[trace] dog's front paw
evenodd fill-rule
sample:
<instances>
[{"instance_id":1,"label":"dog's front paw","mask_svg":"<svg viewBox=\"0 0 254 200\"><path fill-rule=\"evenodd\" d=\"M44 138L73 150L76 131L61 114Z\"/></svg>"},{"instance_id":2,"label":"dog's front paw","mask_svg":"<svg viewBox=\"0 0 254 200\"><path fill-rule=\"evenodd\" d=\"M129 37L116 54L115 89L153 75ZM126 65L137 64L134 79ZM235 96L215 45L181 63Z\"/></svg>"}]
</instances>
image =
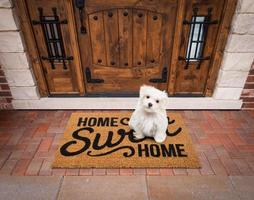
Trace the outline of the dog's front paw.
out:
<instances>
[{"instance_id":1,"label":"dog's front paw","mask_svg":"<svg viewBox=\"0 0 254 200\"><path fill-rule=\"evenodd\" d=\"M156 134L154 138L157 143L161 143L165 141L166 137L166 134Z\"/></svg>"},{"instance_id":2,"label":"dog's front paw","mask_svg":"<svg viewBox=\"0 0 254 200\"><path fill-rule=\"evenodd\" d=\"M135 131L133 134L135 139L143 139L145 137L142 133L138 132Z\"/></svg>"}]
</instances>

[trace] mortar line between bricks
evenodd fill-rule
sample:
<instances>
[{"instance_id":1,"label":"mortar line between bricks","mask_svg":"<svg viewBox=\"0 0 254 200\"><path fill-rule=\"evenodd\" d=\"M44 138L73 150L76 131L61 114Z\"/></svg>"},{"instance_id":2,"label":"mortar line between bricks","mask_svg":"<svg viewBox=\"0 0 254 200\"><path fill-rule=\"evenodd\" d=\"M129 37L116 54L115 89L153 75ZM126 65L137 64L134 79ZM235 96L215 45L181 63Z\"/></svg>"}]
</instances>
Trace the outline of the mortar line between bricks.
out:
<instances>
[{"instance_id":1,"label":"mortar line between bricks","mask_svg":"<svg viewBox=\"0 0 254 200\"><path fill-rule=\"evenodd\" d=\"M29 167L32 161L35 157L34 157L37 152L42 141L42 139L40 139L40 143L37 147L35 152L31 160L30 161L30 162L25 172L25 176L27 173L26 174L27 170ZM38 176L44 160L44 158L41 164L37 173L36 172L36 176Z\"/></svg>"},{"instance_id":2,"label":"mortar line between bricks","mask_svg":"<svg viewBox=\"0 0 254 200\"><path fill-rule=\"evenodd\" d=\"M229 176L229 174L228 170L224 164L221 160L221 159L216 150L215 149L214 145L212 145L212 147L215 152L217 156L219 161L220 161L226 172L227 176ZM231 157L230 156L230 158L231 158Z\"/></svg>"},{"instance_id":3,"label":"mortar line between bricks","mask_svg":"<svg viewBox=\"0 0 254 200\"><path fill-rule=\"evenodd\" d=\"M247 166L248 166L251 172L253 172L252 168L249 164L247 160L244 158L239 160L244 160L245 161ZM236 166L240 172L242 174L241 170L237 164L235 162Z\"/></svg>"},{"instance_id":4,"label":"mortar line between bricks","mask_svg":"<svg viewBox=\"0 0 254 200\"><path fill-rule=\"evenodd\" d=\"M215 171L212 166L206 154L204 153L206 152L203 152L204 156L208 163L213 173L213 175L216 175ZM203 175L202 172L201 175Z\"/></svg>"},{"instance_id":5,"label":"mortar line between bricks","mask_svg":"<svg viewBox=\"0 0 254 200\"><path fill-rule=\"evenodd\" d=\"M0 167L0 171L2 168L10 157L12 152L10 152L8 156Z\"/></svg>"},{"instance_id":6,"label":"mortar line between bricks","mask_svg":"<svg viewBox=\"0 0 254 200\"><path fill-rule=\"evenodd\" d=\"M15 146L20 143L21 139L22 140L26 129L24 129L21 134L21 136L18 140L16 145ZM12 169L14 170L16 166L18 163L19 162L17 162L14 168ZM19 160L17 161L21 160L23 159L17 159ZM30 162L29 164L31 163L31 159ZM26 171L25 170L25 172L26 172ZM28 166L29 166L29 165L28 165Z\"/></svg>"},{"instance_id":7,"label":"mortar line between bricks","mask_svg":"<svg viewBox=\"0 0 254 200\"><path fill-rule=\"evenodd\" d=\"M24 159L21 159L17 160L17 161L13 169L12 170L11 174L9 175L13 175L13 173L16 168L16 166L17 166L19 161ZM28 168L31 163L31 161L33 160L29 159L29 163L26 168L23 174L23 176L26 176L26 173ZM14 176L15 176L15 175L14 174Z\"/></svg>"},{"instance_id":8,"label":"mortar line between bricks","mask_svg":"<svg viewBox=\"0 0 254 200\"><path fill-rule=\"evenodd\" d=\"M64 179L64 176L61 176L61 178L60 182L56 196L56 198L54 199L58 200L59 198L60 191L61 191Z\"/></svg>"},{"instance_id":9,"label":"mortar line between bricks","mask_svg":"<svg viewBox=\"0 0 254 200\"><path fill-rule=\"evenodd\" d=\"M41 163L38 171L36 175L39 176L40 171L42 166L45 159L43 159Z\"/></svg>"},{"instance_id":10,"label":"mortar line between bricks","mask_svg":"<svg viewBox=\"0 0 254 200\"><path fill-rule=\"evenodd\" d=\"M239 145L236 145L232 139L230 138L232 137L228 137L231 142L239 152L239 147L236 147ZM234 130L233 133L234 134L242 140L244 139ZM231 155L230 158L232 159ZM224 144L223 145L225 148Z\"/></svg>"},{"instance_id":11,"label":"mortar line between bricks","mask_svg":"<svg viewBox=\"0 0 254 200\"><path fill-rule=\"evenodd\" d=\"M146 188L148 200L151 200L150 195L148 184L148 177L146 174L145 176Z\"/></svg>"},{"instance_id":12,"label":"mortar line between bricks","mask_svg":"<svg viewBox=\"0 0 254 200\"><path fill-rule=\"evenodd\" d=\"M217 176L219 175L217 174L216 173L216 172L212 166L209 158L207 157L206 157L211 168L214 174L212 175ZM221 163L221 164L227 174L228 174L226 168L225 167L219 158L219 156L217 160ZM201 175L203 176L201 172L200 170ZM205 154L205 156L206 156L206 155Z\"/></svg>"},{"instance_id":13,"label":"mortar line between bricks","mask_svg":"<svg viewBox=\"0 0 254 200\"><path fill-rule=\"evenodd\" d=\"M5 144L8 144L11 139L11 137L9 137ZM11 152L12 154L12 151Z\"/></svg>"},{"instance_id":14,"label":"mortar line between bricks","mask_svg":"<svg viewBox=\"0 0 254 200\"><path fill-rule=\"evenodd\" d=\"M245 160L246 163L252 172L254 172L253 168L251 166L247 160L246 158L242 159Z\"/></svg>"},{"instance_id":15,"label":"mortar line between bricks","mask_svg":"<svg viewBox=\"0 0 254 200\"><path fill-rule=\"evenodd\" d=\"M237 195L239 199L240 200L241 200L240 192L239 194L237 191L237 189L234 185L232 181L232 176L228 176L228 178L230 182L230 184L231 184L233 189Z\"/></svg>"}]
</instances>

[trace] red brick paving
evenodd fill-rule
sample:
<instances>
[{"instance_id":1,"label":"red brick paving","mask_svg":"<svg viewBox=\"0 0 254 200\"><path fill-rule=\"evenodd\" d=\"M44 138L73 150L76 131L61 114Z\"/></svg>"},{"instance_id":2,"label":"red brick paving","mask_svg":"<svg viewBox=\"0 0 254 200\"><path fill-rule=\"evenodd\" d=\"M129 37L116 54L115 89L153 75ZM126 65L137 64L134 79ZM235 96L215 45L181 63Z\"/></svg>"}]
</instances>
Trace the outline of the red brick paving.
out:
<instances>
[{"instance_id":1,"label":"red brick paving","mask_svg":"<svg viewBox=\"0 0 254 200\"><path fill-rule=\"evenodd\" d=\"M25 175L27 169L30 163L30 159L20 159L17 163L15 167L12 172L12 175Z\"/></svg>"},{"instance_id":2,"label":"red brick paving","mask_svg":"<svg viewBox=\"0 0 254 200\"><path fill-rule=\"evenodd\" d=\"M66 171L65 175L78 176L79 174L79 169L66 169Z\"/></svg>"},{"instance_id":3,"label":"red brick paving","mask_svg":"<svg viewBox=\"0 0 254 200\"><path fill-rule=\"evenodd\" d=\"M80 169L79 174L79 175L84 176L91 176L92 174L92 169Z\"/></svg>"},{"instance_id":4,"label":"red brick paving","mask_svg":"<svg viewBox=\"0 0 254 200\"><path fill-rule=\"evenodd\" d=\"M160 169L156 169L155 167L155 169L153 168L151 169L147 169L147 175L154 175L157 176L155 175L160 175Z\"/></svg>"},{"instance_id":5,"label":"red brick paving","mask_svg":"<svg viewBox=\"0 0 254 200\"><path fill-rule=\"evenodd\" d=\"M119 175L120 171L119 169L107 169L106 172L107 175Z\"/></svg>"},{"instance_id":6,"label":"red brick paving","mask_svg":"<svg viewBox=\"0 0 254 200\"><path fill-rule=\"evenodd\" d=\"M133 171L134 175L146 175L146 169L138 168L140 169L134 169Z\"/></svg>"},{"instance_id":7,"label":"red brick paving","mask_svg":"<svg viewBox=\"0 0 254 200\"><path fill-rule=\"evenodd\" d=\"M187 169L178 168L174 168L173 170L173 174L177 176L180 175L188 175Z\"/></svg>"},{"instance_id":8,"label":"red brick paving","mask_svg":"<svg viewBox=\"0 0 254 200\"><path fill-rule=\"evenodd\" d=\"M202 169L169 169L165 168L157 169L52 169L51 165L60 140L67 122L70 116L73 111L0 111L0 175L38 175L42 176L59 175L78 175L82 176L93 175L122 175L126 176L133 175L147 175L176 176L187 175L192 176L215 175L254 175L254 111L173 111L181 114L187 127L199 157L202 165Z\"/></svg>"},{"instance_id":9,"label":"red brick paving","mask_svg":"<svg viewBox=\"0 0 254 200\"><path fill-rule=\"evenodd\" d=\"M56 175L61 176L66 174L66 169L52 169L52 175Z\"/></svg>"},{"instance_id":10,"label":"red brick paving","mask_svg":"<svg viewBox=\"0 0 254 200\"><path fill-rule=\"evenodd\" d=\"M120 175L133 175L133 169L120 169Z\"/></svg>"},{"instance_id":11,"label":"red brick paving","mask_svg":"<svg viewBox=\"0 0 254 200\"><path fill-rule=\"evenodd\" d=\"M106 169L93 169L92 171L93 175L98 176L106 175Z\"/></svg>"}]
</instances>

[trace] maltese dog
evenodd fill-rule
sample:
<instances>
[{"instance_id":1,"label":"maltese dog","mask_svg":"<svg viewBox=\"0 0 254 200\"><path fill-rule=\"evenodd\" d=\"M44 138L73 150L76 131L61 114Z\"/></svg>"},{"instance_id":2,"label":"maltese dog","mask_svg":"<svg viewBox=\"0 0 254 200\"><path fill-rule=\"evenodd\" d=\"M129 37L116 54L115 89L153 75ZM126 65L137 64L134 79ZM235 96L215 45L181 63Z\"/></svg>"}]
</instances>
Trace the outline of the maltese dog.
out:
<instances>
[{"instance_id":1,"label":"maltese dog","mask_svg":"<svg viewBox=\"0 0 254 200\"><path fill-rule=\"evenodd\" d=\"M140 95L137 106L130 119L129 124L130 128L134 130L134 135L136 139L141 139L145 137L153 137L157 143L162 143L166 138L166 132L168 124L168 121L165 107L168 96L165 91L161 91L151 86L144 85L140 89Z\"/></svg>"}]
</instances>

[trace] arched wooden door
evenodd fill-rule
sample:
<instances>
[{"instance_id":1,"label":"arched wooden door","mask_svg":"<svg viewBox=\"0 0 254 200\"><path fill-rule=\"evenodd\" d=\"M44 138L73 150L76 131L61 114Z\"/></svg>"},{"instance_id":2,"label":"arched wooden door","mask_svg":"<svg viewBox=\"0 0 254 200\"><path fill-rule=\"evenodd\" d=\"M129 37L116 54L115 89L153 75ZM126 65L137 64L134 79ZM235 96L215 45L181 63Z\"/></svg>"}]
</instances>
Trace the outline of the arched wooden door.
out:
<instances>
[{"instance_id":1,"label":"arched wooden door","mask_svg":"<svg viewBox=\"0 0 254 200\"><path fill-rule=\"evenodd\" d=\"M94 0L76 1L76 18L80 51L85 80L86 94L119 95L129 95L138 94L139 88L142 84L146 84L153 85L163 90L167 90L168 79L176 17L177 5L177 0L145 0L141 1L131 0L109 0L105 1ZM84 1L85 5L81 5Z\"/></svg>"}]
</instances>

